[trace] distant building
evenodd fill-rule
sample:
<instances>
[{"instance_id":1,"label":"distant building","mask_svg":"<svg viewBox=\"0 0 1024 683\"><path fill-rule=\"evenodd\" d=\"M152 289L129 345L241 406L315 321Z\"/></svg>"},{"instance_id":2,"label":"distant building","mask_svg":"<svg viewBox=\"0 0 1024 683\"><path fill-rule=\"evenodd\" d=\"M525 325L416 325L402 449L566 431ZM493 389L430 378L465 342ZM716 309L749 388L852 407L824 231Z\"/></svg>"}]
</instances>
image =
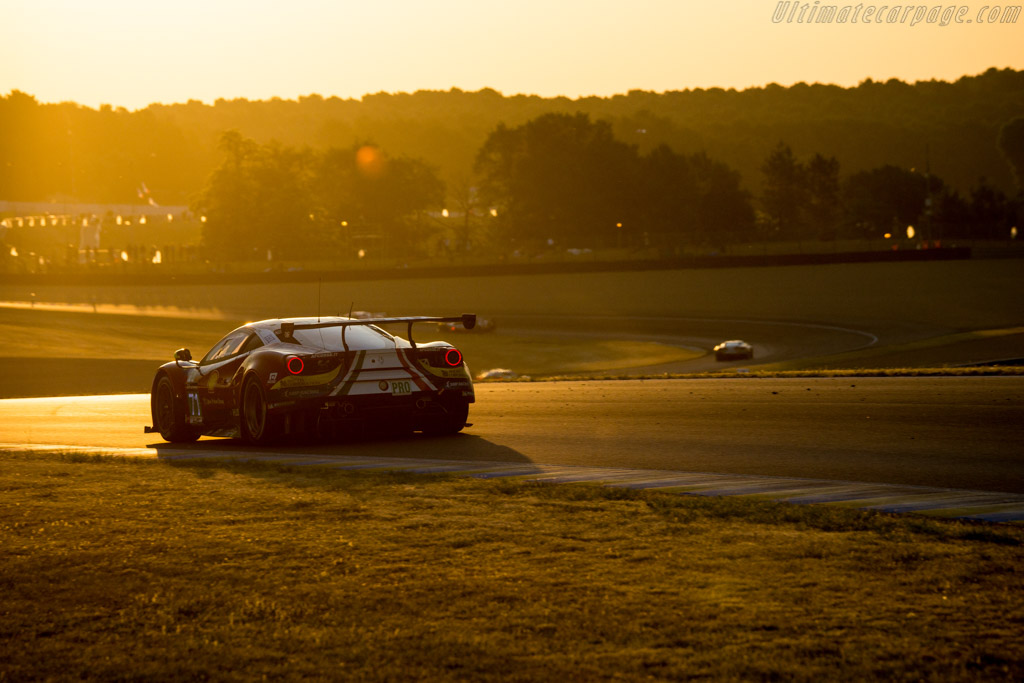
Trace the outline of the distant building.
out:
<instances>
[{"instance_id":1,"label":"distant building","mask_svg":"<svg viewBox=\"0 0 1024 683\"><path fill-rule=\"evenodd\" d=\"M101 218L108 216L120 216L127 218L142 216L167 219L168 214L175 220L191 220L191 212L187 206L180 205L164 206L145 204L97 204L62 202L23 202L0 200L0 216L7 218L49 217L62 218L95 216Z\"/></svg>"}]
</instances>

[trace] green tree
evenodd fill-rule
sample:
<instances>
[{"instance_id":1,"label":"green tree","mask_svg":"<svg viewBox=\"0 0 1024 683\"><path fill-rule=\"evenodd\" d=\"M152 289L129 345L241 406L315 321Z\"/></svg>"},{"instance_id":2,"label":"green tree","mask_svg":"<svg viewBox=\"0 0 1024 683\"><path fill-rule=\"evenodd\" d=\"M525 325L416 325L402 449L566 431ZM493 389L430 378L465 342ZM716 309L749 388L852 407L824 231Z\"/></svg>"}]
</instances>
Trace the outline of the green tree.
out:
<instances>
[{"instance_id":1,"label":"green tree","mask_svg":"<svg viewBox=\"0 0 1024 683\"><path fill-rule=\"evenodd\" d=\"M754 238L755 216L750 193L742 188L740 174L726 164L710 159L705 153L698 153L689 158L698 182L699 199L697 210L697 221L700 228L699 235L703 242L722 247L730 243L748 241Z\"/></svg>"},{"instance_id":2,"label":"green tree","mask_svg":"<svg viewBox=\"0 0 1024 683\"><path fill-rule=\"evenodd\" d=\"M193 207L197 213L205 216L207 220L203 227L203 244L211 254L228 260L250 257L248 227L257 220L258 208L257 204L258 190L254 170L260 151L259 146L251 140L245 139L238 131L228 131L222 137L219 146L225 158L223 163L211 176L204 191Z\"/></svg>"},{"instance_id":3,"label":"green tree","mask_svg":"<svg viewBox=\"0 0 1024 683\"><path fill-rule=\"evenodd\" d=\"M900 236L907 227L913 225L918 235L924 235L919 221L923 218L927 199L930 192L936 195L942 195L944 185L940 179L934 177L930 178L918 173L891 165L887 165L872 170L859 172L849 177L843 188L844 202L848 211L849 234L859 237L881 237L885 232Z\"/></svg>"},{"instance_id":4,"label":"green tree","mask_svg":"<svg viewBox=\"0 0 1024 683\"><path fill-rule=\"evenodd\" d=\"M692 160L676 153L666 145L660 145L641 159L640 168L641 177L638 186L638 196L644 226L663 241L667 240L673 243L701 243L709 241L709 231L700 207L702 189Z\"/></svg>"},{"instance_id":5,"label":"green tree","mask_svg":"<svg viewBox=\"0 0 1024 683\"><path fill-rule=\"evenodd\" d=\"M329 149L319 157L313 185L318 207L323 219L347 253L363 247L392 256L409 256L421 253L426 247L432 228L416 217L423 211L440 207L443 203L445 188L435 170L423 162L405 157L391 158L377 146L370 144L358 144L348 149Z\"/></svg>"},{"instance_id":6,"label":"green tree","mask_svg":"<svg viewBox=\"0 0 1024 683\"><path fill-rule=\"evenodd\" d=\"M617 224L636 225L631 219L635 214L633 179L638 158L635 148L615 140L609 123L601 121L594 122L585 114L545 114L513 129L500 124L488 137L477 156L475 167L485 201L498 206L499 220L512 242L535 248L551 241L563 246L591 247L614 244L618 237ZM635 229L627 236L630 242L643 238Z\"/></svg>"},{"instance_id":7,"label":"green tree","mask_svg":"<svg viewBox=\"0 0 1024 683\"><path fill-rule=\"evenodd\" d=\"M1004 157L1013 169L1018 191L1024 194L1024 117L1018 117L1006 123L1000 130L998 141L999 147Z\"/></svg>"},{"instance_id":8,"label":"green tree","mask_svg":"<svg viewBox=\"0 0 1024 683\"><path fill-rule=\"evenodd\" d=\"M754 223L754 214L749 195L741 186L739 174L726 165L711 159L706 154L680 155L663 145L656 148L641 159L640 198L642 223L653 233L669 237L673 246L694 245L722 247L732 242L751 239Z\"/></svg>"},{"instance_id":9,"label":"green tree","mask_svg":"<svg viewBox=\"0 0 1024 683\"><path fill-rule=\"evenodd\" d=\"M479 251L486 248L489 242L493 241L489 230L494 222L490 206L485 202L478 189L468 177L461 177L449 186L448 205L454 209L454 214L445 219L444 231L441 236L444 242L443 251L451 258L456 256L465 257L472 251Z\"/></svg>"},{"instance_id":10,"label":"green tree","mask_svg":"<svg viewBox=\"0 0 1024 683\"><path fill-rule=\"evenodd\" d=\"M762 167L763 179L762 207L771 220L769 238L786 239L799 239L805 236L805 224L803 210L808 201L807 168L797 160L789 146L781 141L766 159Z\"/></svg>"},{"instance_id":11,"label":"green tree","mask_svg":"<svg viewBox=\"0 0 1024 683\"><path fill-rule=\"evenodd\" d=\"M207 219L203 229L203 242L215 259L229 260L271 257L275 259L305 257L315 235L312 195L309 190L311 158L309 153L286 148L276 143L261 145L244 138L236 130L223 134L220 145L225 157L224 162L213 174L194 208Z\"/></svg>"},{"instance_id":12,"label":"green tree","mask_svg":"<svg viewBox=\"0 0 1024 683\"><path fill-rule=\"evenodd\" d=\"M971 237L994 239L1005 239L1009 234L1010 228L1015 224L1016 214L1016 206L1003 192L989 183L983 176L971 191L969 204Z\"/></svg>"},{"instance_id":13,"label":"green tree","mask_svg":"<svg viewBox=\"0 0 1024 683\"><path fill-rule=\"evenodd\" d=\"M841 212L840 199L839 161L834 157L825 157L820 154L816 154L806 165L807 194L806 215L810 233L822 240L835 239L838 220Z\"/></svg>"}]
</instances>

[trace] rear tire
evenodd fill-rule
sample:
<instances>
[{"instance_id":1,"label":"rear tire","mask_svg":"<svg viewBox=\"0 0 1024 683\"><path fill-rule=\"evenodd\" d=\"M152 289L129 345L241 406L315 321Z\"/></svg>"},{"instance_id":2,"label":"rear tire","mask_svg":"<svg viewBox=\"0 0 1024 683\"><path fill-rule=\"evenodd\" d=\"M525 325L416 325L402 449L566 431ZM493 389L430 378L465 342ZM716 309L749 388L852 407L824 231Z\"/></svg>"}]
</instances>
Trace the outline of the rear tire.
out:
<instances>
[{"instance_id":1,"label":"rear tire","mask_svg":"<svg viewBox=\"0 0 1024 683\"><path fill-rule=\"evenodd\" d=\"M469 404L463 400L446 406L446 414L435 422L424 429L424 433L430 435L450 435L458 433L465 427L468 417Z\"/></svg>"},{"instance_id":2,"label":"rear tire","mask_svg":"<svg viewBox=\"0 0 1024 683\"><path fill-rule=\"evenodd\" d=\"M267 445L277 440L280 436L279 419L269 412L266 390L262 382L254 375L249 375L243 384L241 409L239 413L240 431L244 440L255 445Z\"/></svg>"},{"instance_id":3,"label":"rear tire","mask_svg":"<svg viewBox=\"0 0 1024 683\"><path fill-rule=\"evenodd\" d=\"M197 440L200 435L200 430L188 424L186 417L186 409L184 403L176 398L173 384L169 376L163 375L158 381L151 398L154 426L164 440L172 443L191 442Z\"/></svg>"}]
</instances>

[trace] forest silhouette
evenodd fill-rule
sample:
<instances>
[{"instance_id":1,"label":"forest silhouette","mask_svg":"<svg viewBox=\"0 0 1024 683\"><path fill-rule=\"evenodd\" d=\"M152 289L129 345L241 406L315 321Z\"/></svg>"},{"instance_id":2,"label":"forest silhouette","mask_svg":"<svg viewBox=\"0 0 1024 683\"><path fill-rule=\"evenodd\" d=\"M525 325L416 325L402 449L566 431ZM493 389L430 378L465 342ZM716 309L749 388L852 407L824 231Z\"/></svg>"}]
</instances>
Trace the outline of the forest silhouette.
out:
<instances>
[{"instance_id":1,"label":"forest silhouette","mask_svg":"<svg viewBox=\"0 0 1024 683\"><path fill-rule=\"evenodd\" d=\"M161 204L188 204L220 161L218 143L223 132L234 130L258 142L321 149L371 141L391 154L419 158L438 168L446 182L468 174L480 146L499 122L513 127L546 113L580 113L611 122L616 137L646 152L664 143L682 155L702 152L736 169L751 192L760 188L759 171L766 156L781 140L799 156L835 156L847 174L888 164L909 168L925 166L927 148L933 172L964 193L982 176L1005 193L1015 190L1011 167L1000 155L997 136L1004 123L1024 115L1024 71L993 69L950 82L865 81L853 88L800 83L786 88L775 84L740 91L715 88L659 93L636 91L614 97L556 98L523 95L505 96L488 89L470 93L459 90L367 95L359 100L312 95L294 100L218 100L214 103L154 104L135 112L108 106L93 109L72 103L40 104L29 94L14 91L0 98L0 200L41 201L69 195L83 201L126 202L134 200L138 184L144 181Z\"/></svg>"},{"instance_id":2,"label":"forest silhouette","mask_svg":"<svg viewBox=\"0 0 1024 683\"><path fill-rule=\"evenodd\" d=\"M306 96L293 101L218 100L214 103L155 104L135 112L103 105L96 110L73 103L45 104L18 90L0 98L0 201L29 202L154 203L189 207L212 218L204 228L206 246L230 244L242 229L267 235L254 249L302 250L338 247L337 230L311 231L306 244L274 234L276 224L329 218L332 225L363 220L362 232L399 240L410 249L425 214L450 206L466 215L494 213L492 236L503 245L550 242L554 235L563 246L604 247L691 243L716 246L729 241L877 236L922 219L945 227L943 234L998 238L1019 222L1024 174L1024 71L992 69L951 82L865 81L855 88L805 83L739 90L705 89L573 99L452 90L368 95L359 100ZM367 179L354 164L363 149L388 162L386 177ZM467 248L468 234L448 241ZM353 247L349 230L343 248Z\"/></svg>"}]
</instances>

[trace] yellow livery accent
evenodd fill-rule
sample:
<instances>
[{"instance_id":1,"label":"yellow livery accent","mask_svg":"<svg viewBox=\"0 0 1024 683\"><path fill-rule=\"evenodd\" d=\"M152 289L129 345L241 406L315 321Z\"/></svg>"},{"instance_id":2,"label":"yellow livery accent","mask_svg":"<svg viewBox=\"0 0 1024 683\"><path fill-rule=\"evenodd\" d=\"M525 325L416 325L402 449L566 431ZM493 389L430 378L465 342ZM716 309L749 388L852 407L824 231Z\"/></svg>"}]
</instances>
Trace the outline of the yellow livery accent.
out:
<instances>
[{"instance_id":1,"label":"yellow livery accent","mask_svg":"<svg viewBox=\"0 0 1024 683\"><path fill-rule=\"evenodd\" d=\"M437 368L430 366L428 362L424 359L420 359L419 361L423 368L425 370L432 375L448 379L463 378L469 377L465 367L459 367L450 369L442 368Z\"/></svg>"},{"instance_id":2,"label":"yellow livery accent","mask_svg":"<svg viewBox=\"0 0 1024 683\"><path fill-rule=\"evenodd\" d=\"M325 373L305 376L299 375L291 375L283 378L273 385L272 390L326 384L335 379L341 370L340 365L332 371Z\"/></svg>"}]
</instances>

